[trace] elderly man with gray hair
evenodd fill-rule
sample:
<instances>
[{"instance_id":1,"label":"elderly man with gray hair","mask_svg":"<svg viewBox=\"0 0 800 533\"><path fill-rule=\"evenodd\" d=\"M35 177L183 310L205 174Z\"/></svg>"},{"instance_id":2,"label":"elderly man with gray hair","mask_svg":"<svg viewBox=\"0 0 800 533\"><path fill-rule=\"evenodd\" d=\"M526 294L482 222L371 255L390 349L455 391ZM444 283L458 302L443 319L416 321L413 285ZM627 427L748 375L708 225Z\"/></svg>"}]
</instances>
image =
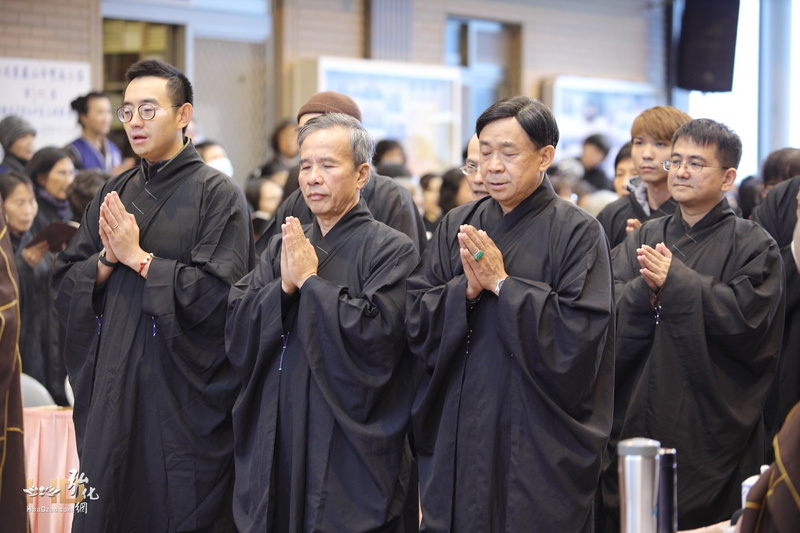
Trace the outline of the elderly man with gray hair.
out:
<instances>
[{"instance_id":1,"label":"elderly man with gray hair","mask_svg":"<svg viewBox=\"0 0 800 533\"><path fill-rule=\"evenodd\" d=\"M407 356L405 332L405 280L419 260L410 238L374 219L359 194L369 178L373 143L365 129L351 116L331 112L312 119L300 129L300 189L315 219L304 227L295 217L285 217L280 234L272 237L255 270L235 285L230 294L226 346L242 385L234 411L236 481L234 499L234 514L238 531L386 531L396 527L408 488L410 452L405 438L413 395L411 359Z\"/></svg>"}]
</instances>

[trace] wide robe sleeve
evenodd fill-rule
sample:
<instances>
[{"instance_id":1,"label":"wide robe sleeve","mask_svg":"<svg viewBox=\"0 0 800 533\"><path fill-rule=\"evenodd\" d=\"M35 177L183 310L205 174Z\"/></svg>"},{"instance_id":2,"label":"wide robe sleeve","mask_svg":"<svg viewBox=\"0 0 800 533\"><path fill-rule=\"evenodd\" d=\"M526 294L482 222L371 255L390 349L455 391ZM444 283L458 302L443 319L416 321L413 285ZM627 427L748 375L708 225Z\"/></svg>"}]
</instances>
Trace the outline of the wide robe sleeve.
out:
<instances>
[{"instance_id":1,"label":"wide robe sleeve","mask_svg":"<svg viewBox=\"0 0 800 533\"><path fill-rule=\"evenodd\" d=\"M227 301L231 285L247 273L253 266L253 251L251 223L240 191L223 180L212 185L216 190L206 190L197 234L198 240L190 252L188 262L154 257L149 268L142 303L142 312L156 318L156 325L164 335L178 366L191 373L213 372L225 358L224 340L220 332L224 331L227 309Z\"/></svg>"},{"instance_id":2,"label":"wide robe sleeve","mask_svg":"<svg viewBox=\"0 0 800 533\"><path fill-rule=\"evenodd\" d=\"M202 198L197 204L182 206L193 211L197 218L196 239L187 255L179 259L154 256L150 266L142 297L142 313L152 317L153 328L163 335L176 364L189 377L197 374L206 380L216 371L225 356L223 340L219 333L224 328L227 299L231 284L245 274L252 265L252 232L242 193L224 179L209 179L199 186ZM69 346L66 352L68 366L79 366L96 341L103 314L103 294L108 282L100 287L95 287L98 256L103 247L99 235L99 208L104 196L124 180L125 173L105 186L89 205L79 229L69 247L58 256L52 285L57 292L56 302L60 315L68 320L66 326ZM142 236L142 247L147 250L146 237ZM128 269L121 265L116 269Z\"/></svg>"},{"instance_id":3,"label":"wide robe sleeve","mask_svg":"<svg viewBox=\"0 0 800 533\"><path fill-rule=\"evenodd\" d=\"M280 237L261 255L255 269L234 284L228 298L228 317L226 325L226 351L241 383L246 389L252 379L257 382L257 364L260 373L265 361L258 362L260 358L276 356L284 342L284 333L281 309L282 292L279 268L280 246Z\"/></svg>"},{"instance_id":4,"label":"wide robe sleeve","mask_svg":"<svg viewBox=\"0 0 800 533\"><path fill-rule=\"evenodd\" d=\"M736 361L756 376L763 374L766 365L775 364L775 354L763 349L764 343L774 343L774 321L783 312L783 264L775 243L765 235L762 239L764 246L750 246L737 261L730 261L722 280L706 271L702 265L689 266L674 253L660 298L659 325L656 324L655 311L650 303L651 294L640 273L635 249L644 244L654 245L663 240L663 232L654 233L655 224L635 231L614 253L614 265L620 324L626 324L624 330L636 331L636 337L652 340L657 327L668 327L671 341L677 351L681 346L694 356L687 357L686 363L691 366L705 366L711 362L695 357L702 346L708 346L708 352ZM722 258L707 257L708 263L718 263Z\"/></svg>"},{"instance_id":5,"label":"wide robe sleeve","mask_svg":"<svg viewBox=\"0 0 800 533\"><path fill-rule=\"evenodd\" d=\"M575 224L564 224L569 230L556 231L547 243L536 246L536 253L550 258L550 264L540 271L519 258L516 249L508 257L503 249L506 270L509 275L498 299L489 291L483 291L481 298L494 301L494 319L503 353L513 355L526 379L577 420L588 416L589 397L595 394L595 383L604 353L613 348L613 294L609 251L606 237L600 224L588 218ZM458 358L471 329L466 308L466 278L458 258L458 243L455 236L462 221L447 217L439 226L421 264L409 279L408 329L410 349L424 360L427 373L434 376L429 389L435 390L438 373L442 379L454 358ZM485 306L488 302L481 301L477 306Z\"/></svg>"},{"instance_id":6,"label":"wide robe sleeve","mask_svg":"<svg viewBox=\"0 0 800 533\"><path fill-rule=\"evenodd\" d=\"M359 257L359 276L363 277L360 290L326 280L324 275L309 277L301 290L298 312L298 337L308 357L312 375L335 417L340 424L367 439L371 433L382 433L398 423L405 425L408 411L402 412L384 394L392 383L401 356L406 353L405 316L405 281L417 262L418 255L411 241L394 233L392 240L372 243L372 253ZM386 419L391 412L398 420ZM379 406L387 408L386 412L382 411Z\"/></svg>"}]
</instances>

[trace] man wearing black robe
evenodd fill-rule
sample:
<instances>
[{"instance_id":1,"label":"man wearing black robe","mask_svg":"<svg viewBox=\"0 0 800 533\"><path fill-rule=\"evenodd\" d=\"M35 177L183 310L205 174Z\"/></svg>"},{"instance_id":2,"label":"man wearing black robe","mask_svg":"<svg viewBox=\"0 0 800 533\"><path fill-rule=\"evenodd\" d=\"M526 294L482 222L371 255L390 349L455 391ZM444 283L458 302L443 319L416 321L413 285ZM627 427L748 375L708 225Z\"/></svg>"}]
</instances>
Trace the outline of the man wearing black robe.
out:
<instances>
[{"instance_id":1,"label":"man wearing black robe","mask_svg":"<svg viewBox=\"0 0 800 533\"><path fill-rule=\"evenodd\" d=\"M661 166L663 161L669 158L673 133L684 123L691 120L690 116L676 108L669 106L657 106L641 112L633 122L631 129L631 154L637 174L628 187L630 194L622 197L606 206L597 217L605 230L612 249L625 240L628 233L648 220L659 218L673 213L678 206L669 194L667 183L667 173Z\"/></svg>"},{"instance_id":2,"label":"man wearing black robe","mask_svg":"<svg viewBox=\"0 0 800 533\"><path fill-rule=\"evenodd\" d=\"M88 207L80 227L67 249L58 256L54 282L56 305L67 327L65 358L75 396L74 420L87 513L74 513L73 531L208 531L231 515L229 498L232 487L233 443L231 412L239 383L225 355L224 337L227 297L231 285L252 266L252 232L243 193L223 174L207 166L183 134L193 112L191 83L176 68L151 59L132 65L119 115L133 148L142 159L141 165L110 180Z\"/></svg>"},{"instance_id":3,"label":"man wearing black robe","mask_svg":"<svg viewBox=\"0 0 800 533\"><path fill-rule=\"evenodd\" d=\"M267 531L285 533L313 531L350 532L395 531L409 489L410 455L406 439L413 392L412 359L407 353L404 323L406 278L419 259L413 244L405 235L375 220L358 194L368 178L373 145L366 130L353 117L332 112L311 121L300 129L300 188L316 219L304 227L296 217L285 218L281 237L273 238L254 271L237 283L231 292L226 337L227 353L243 385L234 410L235 466L234 518L240 532Z\"/></svg>"},{"instance_id":4,"label":"man wearing black robe","mask_svg":"<svg viewBox=\"0 0 800 533\"><path fill-rule=\"evenodd\" d=\"M783 337L779 369L764 412L767 429L767 444L770 451L773 436L777 433L792 407L800 400L800 278L796 260L800 251L797 237L793 238L798 226L797 210L798 206L797 196L800 191L800 176L780 183L771 189L762 203L754 209L753 218L777 241L784 264L786 304Z\"/></svg>"},{"instance_id":5,"label":"man wearing black robe","mask_svg":"<svg viewBox=\"0 0 800 533\"><path fill-rule=\"evenodd\" d=\"M424 224L418 209L409 191L394 179L371 172L370 178L360 193L370 212L375 219L407 235L412 241L420 253L424 249L427 239ZM332 91L326 91L315 94L300 108L297 118L299 126L321 114L334 112L347 114L361 122L361 113L356 103L348 96ZM270 224L256 243L256 253L260 255L266 248L272 237L281 233L281 225L287 216L297 217L303 225L314 222L314 215L306 204L302 192L298 189L284 198Z\"/></svg>"},{"instance_id":6,"label":"man wearing black robe","mask_svg":"<svg viewBox=\"0 0 800 533\"><path fill-rule=\"evenodd\" d=\"M677 451L678 526L680 530L696 528L728 518L740 505L742 481L759 470L764 458L764 426L761 412L777 367L783 323L783 267L779 249L774 240L756 223L736 217L723 196L733 186L742 149L739 137L724 125L704 118L686 123L676 131L668 164L668 189L680 206L676 214L648 222L633 232L612 253L616 284L617 316L615 402L615 426L610 447L613 451L619 440L635 437L652 438ZM616 456L612 455L603 479L603 496L608 519L616 522L619 518Z\"/></svg>"},{"instance_id":7,"label":"man wearing black robe","mask_svg":"<svg viewBox=\"0 0 800 533\"><path fill-rule=\"evenodd\" d=\"M609 248L602 228L593 217L556 195L545 173L553 158L559 135L554 116L542 103L523 96L495 103L476 122L480 145L480 172L490 197L451 210L441 222L409 282L407 325L410 347L425 368L412 413L412 426L418 458L424 532L593 531L593 503L601 469L601 457L611 429L613 386L613 290Z\"/></svg>"}]
</instances>

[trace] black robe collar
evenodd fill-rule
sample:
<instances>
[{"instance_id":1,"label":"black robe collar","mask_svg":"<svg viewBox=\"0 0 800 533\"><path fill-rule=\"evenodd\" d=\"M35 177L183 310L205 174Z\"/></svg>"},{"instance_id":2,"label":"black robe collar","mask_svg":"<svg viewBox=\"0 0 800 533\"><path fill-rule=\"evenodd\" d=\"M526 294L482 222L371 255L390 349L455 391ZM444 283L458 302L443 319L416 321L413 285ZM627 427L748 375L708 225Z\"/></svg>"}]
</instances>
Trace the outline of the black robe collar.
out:
<instances>
[{"instance_id":1,"label":"black robe collar","mask_svg":"<svg viewBox=\"0 0 800 533\"><path fill-rule=\"evenodd\" d=\"M554 190L548 177L545 175L542 182L534 191L509 213L504 215L500 203L490 198L480 200L477 205L486 202L487 208L480 213L480 227L489 233L497 246L502 250L506 242L515 238L517 232L526 229L526 224L520 224L521 221L537 216L556 201L558 197Z\"/></svg>"},{"instance_id":2,"label":"black robe collar","mask_svg":"<svg viewBox=\"0 0 800 533\"><path fill-rule=\"evenodd\" d=\"M717 228L719 224L736 216L725 198L719 203L700 220L690 228L684 223L679 205L666 227L666 241L669 245L669 249L683 260L693 252L697 244L702 241Z\"/></svg>"},{"instance_id":3,"label":"black robe collar","mask_svg":"<svg viewBox=\"0 0 800 533\"><path fill-rule=\"evenodd\" d=\"M353 236L358 228L374 220L362 197L357 204L349 211L329 230L327 234L323 237L318 223L316 219L310 228L310 234L309 238L317 253L320 268Z\"/></svg>"}]
</instances>

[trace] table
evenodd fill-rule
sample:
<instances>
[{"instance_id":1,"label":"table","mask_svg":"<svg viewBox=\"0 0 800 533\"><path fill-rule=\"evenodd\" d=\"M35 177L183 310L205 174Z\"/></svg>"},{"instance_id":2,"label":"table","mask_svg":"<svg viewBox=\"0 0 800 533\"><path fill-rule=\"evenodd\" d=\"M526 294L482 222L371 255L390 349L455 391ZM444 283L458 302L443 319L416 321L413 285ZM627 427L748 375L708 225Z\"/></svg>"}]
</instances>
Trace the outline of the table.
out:
<instances>
[{"instance_id":1,"label":"table","mask_svg":"<svg viewBox=\"0 0 800 533\"><path fill-rule=\"evenodd\" d=\"M79 467L72 413L72 409L53 406L29 408L23 409L26 472L29 516L32 533L68 533L71 529L75 503L81 505L83 486L72 482L78 480L75 474L79 474ZM75 472L71 479L70 470Z\"/></svg>"}]
</instances>

